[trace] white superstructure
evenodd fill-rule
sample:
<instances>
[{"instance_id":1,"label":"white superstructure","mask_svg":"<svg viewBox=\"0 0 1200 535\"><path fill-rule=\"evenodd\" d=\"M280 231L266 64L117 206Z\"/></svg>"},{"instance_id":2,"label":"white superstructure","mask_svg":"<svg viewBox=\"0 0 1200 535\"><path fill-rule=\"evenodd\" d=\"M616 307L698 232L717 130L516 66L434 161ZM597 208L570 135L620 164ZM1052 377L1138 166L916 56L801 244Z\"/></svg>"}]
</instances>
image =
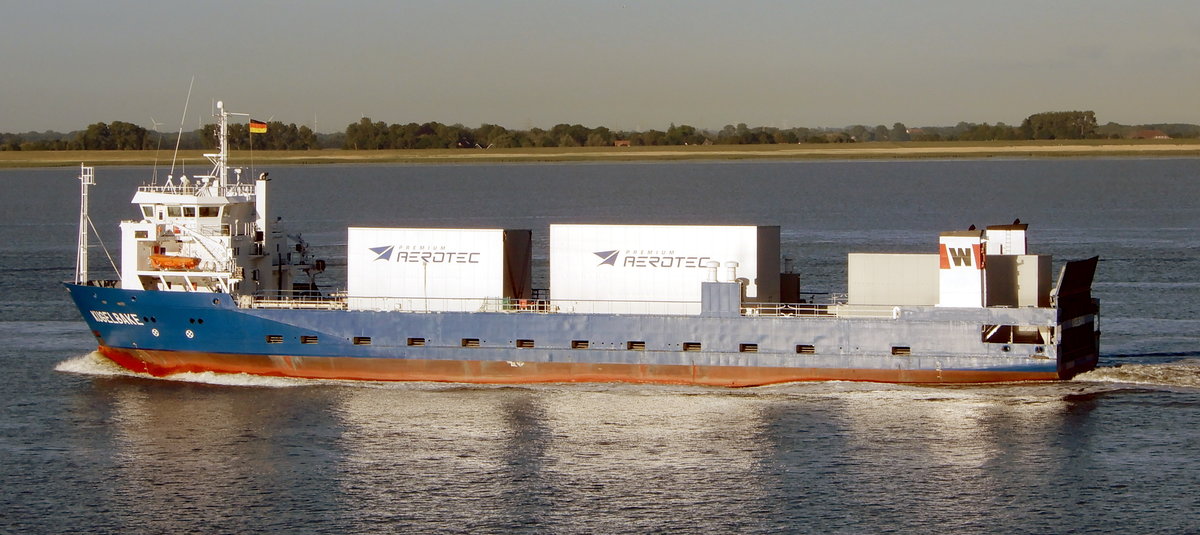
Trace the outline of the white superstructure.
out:
<instances>
[{"instance_id":1,"label":"white superstructure","mask_svg":"<svg viewBox=\"0 0 1200 535\"><path fill-rule=\"evenodd\" d=\"M292 292L294 264L304 261L304 247L291 248L281 231L274 227L267 209L267 177L265 172L255 180L243 182L242 169L228 167L228 121L231 116L246 115L229 113L217 102L219 153L205 154L214 166L208 175L168 177L165 183L140 186L131 201L139 208L141 219L121 222L121 289L218 292L247 294L265 291Z\"/></svg>"}]
</instances>

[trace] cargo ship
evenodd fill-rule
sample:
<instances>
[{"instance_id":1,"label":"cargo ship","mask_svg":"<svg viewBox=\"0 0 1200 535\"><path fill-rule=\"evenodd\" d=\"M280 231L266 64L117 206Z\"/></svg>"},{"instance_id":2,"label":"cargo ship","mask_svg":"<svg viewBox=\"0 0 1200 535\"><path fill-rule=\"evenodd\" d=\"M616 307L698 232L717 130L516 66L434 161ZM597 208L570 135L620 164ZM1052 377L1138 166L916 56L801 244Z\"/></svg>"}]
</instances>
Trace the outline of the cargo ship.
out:
<instances>
[{"instance_id":1,"label":"cargo ship","mask_svg":"<svg viewBox=\"0 0 1200 535\"><path fill-rule=\"evenodd\" d=\"M907 383L968 383L1066 379L1096 367L1099 351L1099 301L1090 294L1098 258L1064 262L1052 282L1052 257L1027 252L1026 223L941 232L926 254L849 254L845 296L805 295L781 256L778 226L611 225L555 224L549 227L549 289L532 289L532 231L524 229L350 227L347 232L346 286L337 291L319 288L312 276L325 268L298 236L289 236L270 212L267 173L248 180L228 162L228 126L232 115L217 103L219 153L207 154L213 165L211 173L139 186L133 197L137 217L120 223L121 247L116 279L93 280L88 277L88 190L95 182L94 168L82 167L77 276L65 285L105 357L127 369L156 376L203 372L346 380L487 383L586 382L664 383L738 387L801 381L843 380Z\"/></svg>"}]
</instances>

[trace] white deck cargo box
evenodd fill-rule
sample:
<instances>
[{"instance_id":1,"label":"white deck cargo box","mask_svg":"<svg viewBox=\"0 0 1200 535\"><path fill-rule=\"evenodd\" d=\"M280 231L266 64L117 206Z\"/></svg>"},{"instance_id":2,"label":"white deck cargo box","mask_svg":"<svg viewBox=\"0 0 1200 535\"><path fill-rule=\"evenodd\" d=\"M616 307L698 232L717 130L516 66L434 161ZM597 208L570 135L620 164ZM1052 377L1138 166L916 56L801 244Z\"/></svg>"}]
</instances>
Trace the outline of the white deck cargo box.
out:
<instances>
[{"instance_id":1,"label":"white deck cargo box","mask_svg":"<svg viewBox=\"0 0 1200 535\"><path fill-rule=\"evenodd\" d=\"M711 261L720 262L718 279L727 280L726 262L738 262L736 277L744 279L746 301L775 302L779 301L779 226L598 225L557 224L550 226L550 290L554 304L562 312L641 313L660 314L699 314L701 286L708 272L706 265Z\"/></svg>"},{"instance_id":2,"label":"white deck cargo box","mask_svg":"<svg viewBox=\"0 0 1200 535\"><path fill-rule=\"evenodd\" d=\"M370 228L351 227L348 232L348 248L347 259L349 307L356 310L404 310L457 311L499 310L507 299L528 299L531 295L531 234L530 230L496 229Z\"/></svg>"},{"instance_id":3,"label":"white deck cargo box","mask_svg":"<svg viewBox=\"0 0 1200 535\"><path fill-rule=\"evenodd\" d=\"M938 303L939 295L939 256L935 254L906 254L852 253L848 256L848 303L862 305L899 305L932 306Z\"/></svg>"}]
</instances>

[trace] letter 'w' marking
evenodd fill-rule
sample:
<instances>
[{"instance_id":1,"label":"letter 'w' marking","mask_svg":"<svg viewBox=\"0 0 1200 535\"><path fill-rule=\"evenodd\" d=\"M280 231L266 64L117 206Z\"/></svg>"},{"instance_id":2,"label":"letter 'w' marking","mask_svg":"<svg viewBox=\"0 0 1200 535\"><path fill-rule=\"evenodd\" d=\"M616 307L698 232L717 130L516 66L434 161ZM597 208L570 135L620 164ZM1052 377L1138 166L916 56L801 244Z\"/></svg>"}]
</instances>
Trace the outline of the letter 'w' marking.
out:
<instances>
[{"instance_id":1,"label":"letter 'w' marking","mask_svg":"<svg viewBox=\"0 0 1200 535\"><path fill-rule=\"evenodd\" d=\"M955 266L971 266L971 261L973 254L972 249L964 248L948 248L949 254L953 261Z\"/></svg>"}]
</instances>

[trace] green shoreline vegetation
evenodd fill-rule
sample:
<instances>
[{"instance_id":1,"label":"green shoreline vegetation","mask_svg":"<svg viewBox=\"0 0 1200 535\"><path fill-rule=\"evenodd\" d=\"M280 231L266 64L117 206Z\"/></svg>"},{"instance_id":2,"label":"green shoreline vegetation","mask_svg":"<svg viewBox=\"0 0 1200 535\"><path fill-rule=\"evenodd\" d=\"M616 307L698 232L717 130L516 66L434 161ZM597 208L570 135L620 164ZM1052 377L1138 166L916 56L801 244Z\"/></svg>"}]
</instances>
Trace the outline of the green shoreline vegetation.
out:
<instances>
[{"instance_id":1,"label":"green shoreline vegetation","mask_svg":"<svg viewBox=\"0 0 1200 535\"><path fill-rule=\"evenodd\" d=\"M609 147L564 147L358 150L334 149L270 151L232 151L229 159L237 165L312 165L325 164L562 162L583 161L748 160L933 159L957 158L1126 157L1200 157L1200 139L1136 140L1095 139L1090 140L1017 141L889 142L831 144L709 145ZM0 168L67 167L81 164L101 166L171 166L172 154L170 150L54 150L50 151L0 151ZM175 160L176 166L206 169L210 165L200 150L181 151Z\"/></svg>"},{"instance_id":2,"label":"green shoreline vegetation","mask_svg":"<svg viewBox=\"0 0 1200 535\"><path fill-rule=\"evenodd\" d=\"M548 129L511 130L487 123L477 128L437 123L388 124L364 118L336 134L317 134L306 126L260 121L254 133L243 123L229 124L228 141L232 159L237 165L415 163L457 163L773 159L778 160L1134 156L1200 157L1200 125L1176 124L1126 126L1113 123L1099 125L1093 111L1043 112L1029 116L1018 126L960 123L953 127L908 128L901 123L871 128L859 125L838 129L748 127L744 124L728 125L716 132L673 123L666 131L614 132L605 127L560 124ZM216 152L217 128L213 123L191 132L180 132L172 144L165 135L123 121L90 124L87 129L64 134L56 132L0 134L0 168L69 166L84 163L95 165L170 165L172 158L180 165L209 167L204 153ZM177 157L163 146L181 149Z\"/></svg>"}]
</instances>

